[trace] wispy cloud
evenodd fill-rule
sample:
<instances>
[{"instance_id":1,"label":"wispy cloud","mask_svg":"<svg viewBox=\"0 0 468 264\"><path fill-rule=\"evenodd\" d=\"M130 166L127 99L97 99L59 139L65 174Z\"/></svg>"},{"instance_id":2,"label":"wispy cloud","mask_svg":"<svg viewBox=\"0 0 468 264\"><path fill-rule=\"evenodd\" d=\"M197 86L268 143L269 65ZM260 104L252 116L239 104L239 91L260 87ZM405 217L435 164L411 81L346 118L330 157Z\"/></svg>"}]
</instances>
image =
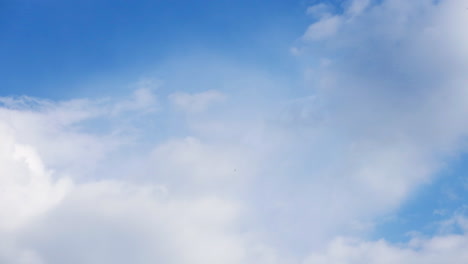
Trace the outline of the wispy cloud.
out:
<instances>
[{"instance_id":1,"label":"wispy cloud","mask_svg":"<svg viewBox=\"0 0 468 264\"><path fill-rule=\"evenodd\" d=\"M179 92L169 95L169 99L171 102L177 109L185 111L189 113L195 113L205 111L210 105L215 103L224 101L226 98L226 96L218 91L210 90L211 91L200 92L202 93L191 94L183 92Z\"/></svg>"}]
</instances>

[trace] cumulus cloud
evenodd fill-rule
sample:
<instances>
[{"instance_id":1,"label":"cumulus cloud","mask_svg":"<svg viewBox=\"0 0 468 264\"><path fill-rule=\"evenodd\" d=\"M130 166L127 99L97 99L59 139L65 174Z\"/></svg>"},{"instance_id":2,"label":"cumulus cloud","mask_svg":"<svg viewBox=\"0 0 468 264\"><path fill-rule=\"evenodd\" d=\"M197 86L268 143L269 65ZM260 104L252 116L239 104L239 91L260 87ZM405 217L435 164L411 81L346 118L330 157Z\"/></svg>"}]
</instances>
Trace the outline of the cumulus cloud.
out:
<instances>
[{"instance_id":1,"label":"cumulus cloud","mask_svg":"<svg viewBox=\"0 0 468 264\"><path fill-rule=\"evenodd\" d=\"M25 144L18 143L15 138L14 133L10 128L0 123L0 137L2 140L0 143L0 183L1 187L0 196L0 230L9 230L18 228L35 217L46 211L50 208L59 203L71 185L71 181L66 178L62 178L58 181L54 181L51 175L53 172L45 168L43 163L39 156L33 147Z\"/></svg>"},{"instance_id":2,"label":"cumulus cloud","mask_svg":"<svg viewBox=\"0 0 468 264\"><path fill-rule=\"evenodd\" d=\"M455 7L464 1L448 1L441 3L434 3L430 1L416 1L409 3L402 1L384 1L362 13L360 17L348 22L336 38L323 41L331 47L324 47L319 44L303 44L311 50L307 59L328 59L331 63L311 66L309 80L315 96L325 104L325 109L328 113L330 125L339 130L347 132L342 135L348 138L351 153L355 153L356 160L351 164L358 164L357 160L370 159L362 164L369 167L357 173L368 184L385 170L394 176L383 176L376 182L385 183L385 179L391 179L392 183L397 184L399 175L408 183L414 179L417 183L429 173L437 162L433 160L433 155L457 150L457 145L467 132L464 87L467 80L461 68L454 69L452 65L461 63L458 58L466 56L466 48L457 42L445 42L446 39L465 34L453 30L461 18L461 14ZM412 170L411 175L404 175L407 167L420 168ZM441 57L445 58L444 67L440 62ZM392 187L387 185L386 191L391 192ZM403 171L389 172L402 167ZM399 18L397 23L392 23L395 17ZM441 33L436 37L432 32L434 31ZM378 162L389 163L388 167ZM447 15L452 8L453 14ZM347 17L345 13L339 17ZM459 56L453 56L455 51ZM323 82L324 77L329 81ZM434 38L430 42L427 38Z\"/></svg>"},{"instance_id":3,"label":"cumulus cloud","mask_svg":"<svg viewBox=\"0 0 468 264\"><path fill-rule=\"evenodd\" d=\"M344 12L323 18L309 27L297 47L309 68L305 72L312 93L319 103L324 114L323 125L318 127L325 132L318 138L340 140L339 144L329 142L327 152L338 153L339 159L317 157L329 164L325 168L333 187L335 193L329 197L324 214L330 214L334 228L351 220L375 216L398 206L419 187L431 181L442 165L443 158L465 150L465 141L467 133L466 74L467 44L466 35L459 26L468 22L461 7L466 5L466 1L406 1L391 0L371 3L367 1L353 1ZM313 258L318 263L390 263L385 256L395 254L395 262L410 263L427 260L429 255L438 253L426 251L415 253L415 258L404 258L399 255L404 254L392 245L373 243L349 246L346 242L339 242L329 250L334 252L343 249L341 257ZM455 263L467 261L460 248L455 247ZM370 252L368 256L358 255L355 260L353 255L361 246ZM342 21L339 27L326 27L333 16L336 21ZM311 118L303 118L304 122L317 119L312 112ZM440 254L447 257L451 254L450 250ZM379 245L386 249L379 253ZM310 195L318 199L323 195ZM309 102L302 107L311 107ZM345 219L341 224L338 219ZM325 60L330 63L319 63Z\"/></svg>"},{"instance_id":4,"label":"cumulus cloud","mask_svg":"<svg viewBox=\"0 0 468 264\"><path fill-rule=\"evenodd\" d=\"M30 98L3 98L0 127L0 185L0 235L5 239L0 242L0 261L7 263L101 263L105 262L122 263L147 263L155 260L170 263L244 263L255 259L257 263L274 263L267 247L254 239L252 234L242 229L240 218L244 210L241 201L222 193L216 186L236 182L236 170L246 171L247 162L238 149L203 143L198 139L192 137L159 142L149 148L140 147L138 142L127 140L135 130L129 130L122 134L114 134L114 126L119 128L122 124L108 121L127 117L128 112L114 112L115 105L121 105L121 101L110 100L54 102ZM138 148L147 158L133 152L125 152L129 148ZM137 159L139 168L127 167L131 159ZM94 118L105 127L95 130ZM80 166L93 167L84 170Z\"/></svg>"},{"instance_id":5,"label":"cumulus cloud","mask_svg":"<svg viewBox=\"0 0 468 264\"><path fill-rule=\"evenodd\" d=\"M349 264L368 263L382 264L399 263L407 264L414 263L424 263L435 264L448 262L458 264L466 263L468 260L468 240L467 236L457 235L452 235L448 236L436 237L429 239L410 241L410 245L392 245L382 240L374 242L357 241L352 239L338 238L331 242L324 254L314 254L307 259L303 264L334 264L345 263Z\"/></svg>"},{"instance_id":6,"label":"cumulus cloud","mask_svg":"<svg viewBox=\"0 0 468 264\"><path fill-rule=\"evenodd\" d=\"M467 249L468 251L467 219L458 213L453 216L439 225L441 229L446 229L448 225L454 228L461 228L462 232L457 234L452 232L438 234L429 238L418 234L414 235L408 242L395 244L389 243L383 239L376 241L367 241L360 239L341 237L336 238L329 243L324 249L311 255L305 260L304 264L328 264L347 263L351 264L358 263L374 263L378 264L391 263L442 263L446 262L455 263L465 263L468 259Z\"/></svg>"},{"instance_id":7,"label":"cumulus cloud","mask_svg":"<svg viewBox=\"0 0 468 264\"><path fill-rule=\"evenodd\" d=\"M168 263L240 263L245 253L240 233L235 230L234 222L238 214L237 204L214 197L205 197L197 199L179 199L171 196L158 186L134 186L120 182L101 181L77 186L60 205L55 208L45 217L36 222L21 233L19 243L33 251L46 263L60 263L64 262L77 263L100 263L104 262L123 263L146 263L156 260Z\"/></svg>"}]
</instances>

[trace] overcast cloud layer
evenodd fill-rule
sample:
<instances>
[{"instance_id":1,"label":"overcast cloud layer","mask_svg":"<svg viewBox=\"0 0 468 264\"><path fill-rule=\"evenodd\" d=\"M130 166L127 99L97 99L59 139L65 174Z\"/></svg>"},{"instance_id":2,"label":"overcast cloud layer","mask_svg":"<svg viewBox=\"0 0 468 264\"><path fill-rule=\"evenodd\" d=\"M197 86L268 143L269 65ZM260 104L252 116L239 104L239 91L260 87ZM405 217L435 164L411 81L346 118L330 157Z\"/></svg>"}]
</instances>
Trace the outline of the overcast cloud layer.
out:
<instances>
[{"instance_id":1,"label":"overcast cloud layer","mask_svg":"<svg viewBox=\"0 0 468 264\"><path fill-rule=\"evenodd\" d=\"M468 0L385 0L381 1L353 0L338 7L321 3L304 10L314 21L291 45L291 54L302 67L306 95L298 97L291 90L295 84L248 66L224 61L193 59L179 59L158 67L169 69L164 80L155 79L135 80L136 91L124 98L93 98L58 101L24 96L0 98L0 263L43 264L81 263L256 264L454 263L468 263L468 220L463 206L444 216L444 222L432 223L438 231L429 235L411 231L407 241L401 243L369 238L378 230L383 218L395 212L419 191L437 180L438 174L450 160L465 152L468 132L468 32ZM196 81L192 81L188 68L198 68Z\"/></svg>"}]
</instances>

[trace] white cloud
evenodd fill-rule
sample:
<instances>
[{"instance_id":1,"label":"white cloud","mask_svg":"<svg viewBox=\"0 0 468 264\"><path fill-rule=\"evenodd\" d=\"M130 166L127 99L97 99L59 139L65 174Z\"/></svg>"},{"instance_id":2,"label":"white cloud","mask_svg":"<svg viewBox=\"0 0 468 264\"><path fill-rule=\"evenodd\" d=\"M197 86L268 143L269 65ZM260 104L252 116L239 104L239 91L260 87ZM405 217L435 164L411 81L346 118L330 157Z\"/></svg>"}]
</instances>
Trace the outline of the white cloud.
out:
<instances>
[{"instance_id":1,"label":"white cloud","mask_svg":"<svg viewBox=\"0 0 468 264\"><path fill-rule=\"evenodd\" d=\"M127 141L124 136L114 136L111 131L110 135L103 136L86 132L83 122L92 122L103 118L103 116L109 117L109 108L105 101L75 100L54 103L42 100L24 98L10 99L11 103L5 108L0 108L0 116L2 124L14 133L15 140L23 144L32 146L44 162L55 169L72 176L83 176L90 173L96 167L106 154L117 146Z\"/></svg>"},{"instance_id":2,"label":"white cloud","mask_svg":"<svg viewBox=\"0 0 468 264\"><path fill-rule=\"evenodd\" d=\"M316 247L337 234L352 231L351 220L366 223L377 216L397 208L418 188L430 182L441 167L444 159L466 148L464 141L468 132L467 120L466 87L468 83L466 68L468 44L465 38L467 34L458 25L468 22L460 7L466 5L467 1L400 1L396 0L377 3L354 2L342 13L323 18L309 27L302 38L303 44L298 46L307 69L307 80L315 101L304 103L297 100L298 113L305 113L299 109L316 109L294 122L303 125L311 137L300 138L305 146L304 139L310 140L309 149L318 149L319 155L309 150L307 159L319 165L309 167L310 195L302 195L300 200L307 200L309 207L317 211L305 217L319 219L308 227L310 237L323 236L316 241ZM332 17L341 23L331 23L327 25ZM330 62L325 65L319 62L325 59ZM317 201L328 201L324 205Z\"/></svg>"},{"instance_id":3,"label":"white cloud","mask_svg":"<svg viewBox=\"0 0 468 264\"><path fill-rule=\"evenodd\" d=\"M19 228L27 222L59 203L70 187L71 181L65 178L56 181L50 176L53 172L46 169L42 161L33 147L31 146L18 143L15 138L12 129L1 123L0 124L0 198L0 231L15 229Z\"/></svg>"},{"instance_id":4,"label":"white cloud","mask_svg":"<svg viewBox=\"0 0 468 264\"><path fill-rule=\"evenodd\" d=\"M310 25L302 36L302 40L307 42L323 40L335 36L342 26L346 24L351 23L354 18L359 15L371 4L371 0L352 0L354 1L345 2L348 4L343 15L333 15L333 8L328 4L322 3L311 6L307 8L307 14L308 14L318 19L319 20ZM296 46L293 50L299 50Z\"/></svg>"},{"instance_id":5,"label":"white cloud","mask_svg":"<svg viewBox=\"0 0 468 264\"><path fill-rule=\"evenodd\" d=\"M134 175L145 171L143 167L133 171L126 170L126 161L136 158L134 152L125 153L128 145L134 148L140 146L131 141L115 145L114 141L125 140L127 135L114 135L112 122L104 128L93 130L86 123L95 119L100 122L108 122L128 113L112 111L121 102L110 100L100 101L46 102L34 99L21 99L3 98L10 104L0 109L0 235L4 238L0 244L0 262L32 264L49 263L148 263L154 260L177 264L188 263L274 263L274 257L270 254L267 246L263 245L241 228L239 218L243 212L241 201L230 198L212 186L212 179L217 187L234 180L237 170L245 174L247 161L232 147L222 148L218 145L204 144L194 138L164 141L150 149L138 148L150 158L139 160L139 164L150 168L153 173L145 174L144 180ZM95 170L83 170L78 167L84 164L92 166ZM207 184L211 191L196 191ZM76 163L77 167L68 168L69 161ZM33 109L28 105L31 100L37 102ZM104 175L120 170L122 174ZM188 188L180 190L184 183ZM66 145L62 148L57 149L60 144ZM94 153L99 153L97 160Z\"/></svg>"},{"instance_id":6,"label":"white cloud","mask_svg":"<svg viewBox=\"0 0 468 264\"><path fill-rule=\"evenodd\" d=\"M304 44L312 56L305 59L317 61L315 56L330 59L332 64L311 66L314 74L309 80L316 98L323 102L328 120L326 130L342 138L348 146L341 152L340 173L346 173L347 178L358 184L355 188L368 189L370 195L380 193L390 204L399 202L414 186L426 181L440 167L436 158L459 150L458 144L468 131L466 115L468 110L465 98L466 72L452 65L460 65L459 57L466 57L467 45L461 46L459 41L445 41L465 34L459 30L453 30L462 19L458 7L466 1L448 1L437 4L430 1L384 1L380 4L362 9L359 17L348 19L348 14L337 15L337 19L347 19L333 40L322 40L328 47L312 43ZM350 5L351 10L355 4L364 7L365 2L357 1ZM439 36L424 30L438 31ZM323 77L331 81L323 82Z\"/></svg>"},{"instance_id":7,"label":"white cloud","mask_svg":"<svg viewBox=\"0 0 468 264\"><path fill-rule=\"evenodd\" d=\"M101 181L77 186L66 199L45 217L31 225L19 235L18 244L32 251L45 263L82 263L101 263L105 262L120 263L148 263L156 260L168 263L240 263L244 257L245 250L241 236L235 229L235 221L238 214L236 204L214 197L206 197L187 200L175 198L167 194L157 186L134 186L120 182Z\"/></svg>"},{"instance_id":8,"label":"white cloud","mask_svg":"<svg viewBox=\"0 0 468 264\"><path fill-rule=\"evenodd\" d=\"M418 188L431 181L447 157L466 148L462 143L468 132L468 109L466 99L468 45L465 31L456 25L467 22L468 17L457 8L467 2L454 0L445 2L389 0L374 4L364 1L353 1L342 14L324 15L305 32L298 56L303 56L308 72L307 84L311 90L305 97L291 100L278 90L276 79L268 75L267 82L251 72L219 77L230 86L225 89L236 104L221 104L222 110L209 112L211 106L224 100L228 96L213 89L220 86L215 80L210 87L204 85L204 76L197 76L198 86L210 89L204 92L177 92L167 97L174 110L202 114L183 117L164 108L165 119L150 127L159 104L153 90L144 82L129 99L77 100L54 102L28 98L1 98L0 115L0 235L10 239L0 242L0 260L9 263L147 263L157 261L171 264L198 263L423 263L466 263L466 235L445 233L431 238L417 238L402 246L383 241L366 241L362 238L378 224L374 220L397 209ZM446 224L466 227L466 219L459 217ZM143 122L137 123L132 119L143 116ZM212 71L207 70L207 78L213 78ZM140 134L134 130L150 130Z\"/></svg>"},{"instance_id":9,"label":"white cloud","mask_svg":"<svg viewBox=\"0 0 468 264\"><path fill-rule=\"evenodd\" d=\"M340 27L343 22L342 17L338 16L325 16L315 23L309 26L302 38L307 41L315 41L331 37L336 34Z\"/></svg>"},{"instance_id":10,"label":"white cloud","mask_svg":"<svg viewBox=\"0 0 468 264\"><path fill-rule=\"evenodd\" d=\"M197 113L205 111L212 104L224 101L226 98L226 96L220 92L214 90L210 90L204 92L192 94L187 93L183 92L179 92L169 95L169 99L171 102L177 109L185 111L189 113Z\"/></svg>"},{"instance_id":11,"label":"white cloud","mask_svg":"<svg viewBox=\"0 0 468 264\"><path fill-rule=\"evenodd\" d=\"M151 154L151 168L152 174L160 179L174 188L188 188L187 193L196 186L197 189L207 185L216 188L212 191L220 192L224 184L231 187L240 183L248 176L253 174L253 163L255 159L252 156L245 153L245 149L231 145L206 144L195 138L189 137L184 139L169 141L156 147Z\"/></svg>"},{"instance_id":12,"label":"white cloud","mask_svg":"<svg viewBox=\"0 0 468 264\"><path fill-rule=\"evenodd\" d=\"M358 239L340 237L336 238L327 245L326 248L309 256L302 264L338 264L342 263L351 264L365 263L386 264L395 263L410 264L426 264L451 263L460 264L468 262L468 235L465 233L460 234L455 234L437 235L431 238L421 237L415 236L406 243L393 244L389 243L382 239L377 241L366 241ZM447 221L455 225L466 223L466 219L458 215ZM466 233L466 226L461 226Z\"/></svg>"},{"instance_id":13,"label":"white cloud","mask_svg":"<svg viewBox=\"0 0 468 264\"><path fill-rule=\"evenodd\" d=\"M350 6L346 9L347 13L351 16L356 16L360 14L371 4L371 0L352 0Z\"/></svg>"},{"instance_id":14,"label":"white cloud","mask_svg":"<svg viewBox=\"0 0 468 264\"><path fill-rule=\"evenodd\" d=\"M428 240L418 241L418 247L399 246L391 245L383 241L371 242L357 241L345 239L335 239L329 246L325 254L317 254L309 257L303 264L339 264L343 263L350 264L368 263L383 264L397 263L408 264L428 264L449 263L460 264L468 262L468 237L459 235L450 235L452 236L436 237Z\"/></svg>"},{"instance_id":15,"label":"white cloud","mask_svg":"<svg viewBox=\"0 0 468 264\"><path fill-rule=\"evenodd\" d=\"M152 88L144 87L136 89L131 97L132 98L116 103L113 108L113 114L120 114L123 112L133 111L146 112L152 112L156 110L158 105L157 104L157 98Z\"/></svg>"},{"instance_id":16,"label":"white cloud","mask_svg":"<svg viewBox=\"0 0 468 264\"><path fill-rule=\"evenodd\" d=\"M324 3L321 3L314 5L307 8L306 13L316 18L321 18L325 16L329 16L333 11L333 8L329 5Z\"/></svg>"}]
</instances>

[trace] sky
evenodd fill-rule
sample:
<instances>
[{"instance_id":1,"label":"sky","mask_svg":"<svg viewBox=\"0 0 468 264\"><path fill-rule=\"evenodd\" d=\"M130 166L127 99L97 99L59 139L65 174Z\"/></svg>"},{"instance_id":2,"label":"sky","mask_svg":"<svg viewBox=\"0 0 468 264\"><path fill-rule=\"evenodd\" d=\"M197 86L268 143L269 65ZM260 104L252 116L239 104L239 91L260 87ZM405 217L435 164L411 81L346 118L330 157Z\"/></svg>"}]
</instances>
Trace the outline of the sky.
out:
<instances>
[{"instance_id":1,"label":"sky","mask_svg":"<svg viewBox=\"0 0 468 264\"><path fill-rule=\"evenodd\" d=\"M405 264L468 263L468 31L468 0L300 0L216 1L0 0L0 262L16 264L106 263L229 264L321 264L400 263Z\"/></svg>"}]
</instances>

